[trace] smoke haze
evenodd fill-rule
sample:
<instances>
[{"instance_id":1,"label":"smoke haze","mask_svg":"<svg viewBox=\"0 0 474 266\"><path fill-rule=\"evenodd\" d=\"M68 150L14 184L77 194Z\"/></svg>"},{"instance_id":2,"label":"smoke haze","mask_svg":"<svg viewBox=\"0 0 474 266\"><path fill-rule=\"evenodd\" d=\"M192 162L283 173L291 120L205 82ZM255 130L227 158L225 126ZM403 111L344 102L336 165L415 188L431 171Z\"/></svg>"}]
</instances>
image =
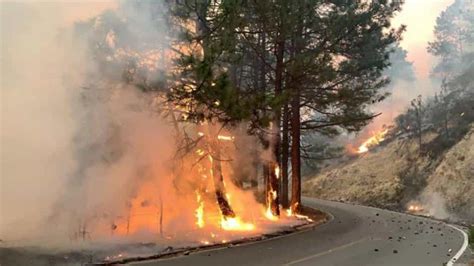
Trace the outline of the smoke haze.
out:
<instances>
[{"instance_id":1,"label":"smoke haze","mask_svg":"<svg viewBox=\"0 0 474 266\"><path fill-rule=\"evenodd\" d=\"M58 3L18 3L1 3L2 63L2 141L1 192L1 221L2 234L13 224L19 225L13 233L20 235L31 228L51 205L63 187L65 178L76 165L72 153L72 141L77 125L74 121L74 116L71 102L76 95L73 89L80 84L82 67L81 57L83 50L80 44L71 42L71 36L59 36L61 29L71 25L68 20L75 15L73 7ZM92 9L87 9L88 15L81 9L75 18L80 19L98 14L105 5ZM75 71L65 72L73 67Z\"/></svg>"},{"instance_id":2,"label":"smoke haze","mask_svg":"<svg viewBox=\"0 0 474 266\"><path fill-rule=\"evenodd\" d=\"M2 3L2 132L1 229L0 234L2 239L34 239L52 233L48 228L52 225L65 227L56 227L54 231L59 235L64 235L84 223L79 217L86 219L99 213L107 213L111 217L119 214L110 212L123 210L127 201L137 190L137 180L147 176L136 172L152 167L148 174L162 174L169 170L164 164L173 151L169 127L156 115L146 108L147 102L138 91L123 84L120 79L122 65L115 66L118 73L106 72L96 64L88 42L95 37L109 11L98 17L105 10L116 9L118 4L114 2L72 4L54 3ZM146 12L139 13L133 5L121 4L120 15L129 21L130 39L121 39L122 45L134 48L131 39L142 41L146 31L149 42L159 34L152 26ZM114 49L114 40L107 39L98 42ZM81 30L81 24L94 25L93 32ZM162 42L155 42L158 47Z\"/></svg>"}]
</instances>

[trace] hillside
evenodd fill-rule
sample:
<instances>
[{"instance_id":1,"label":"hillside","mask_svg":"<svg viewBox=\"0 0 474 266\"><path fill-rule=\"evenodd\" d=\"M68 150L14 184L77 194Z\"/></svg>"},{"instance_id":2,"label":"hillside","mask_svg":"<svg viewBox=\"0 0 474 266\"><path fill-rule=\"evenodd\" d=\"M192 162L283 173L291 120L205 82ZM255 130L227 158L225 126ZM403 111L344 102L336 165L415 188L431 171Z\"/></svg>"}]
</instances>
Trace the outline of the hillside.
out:
<instances>
[{"instance_id":1,"label":"hillside","mask_svg":"<svg viewBox=\"0 0 474 266\"><path fill-rule=\"evenodd\" d=\"M428 177L427 186L423 193L423 197L428 205L433 205L436 200L429 197L432 195L439 195L444 201L445 208L449 213L453 213L463 218L474 221L474 126L472 126L470 131L466 134L464 138L460 141L445 154L441 162L432 174ZM443 213L432 213L437 216L443 215ZM434 211L438 206L431 206Z\"/></svg>"},{"instance_id":2,"label":"hillside","mask_svg":"<svg viewBox=\"0 0 474 266\"><path fill-rule=\"evenodd\" d=\"M466 136L449 150L441 153L435 158L420 154L415 140L403 138L396 138L362 155L343 164L336 165L324 170L318 175L304 182L303 187L303 193L307 195L330 200L345 201L387 208L403 210L412 202L421 202L426 212L441 218L446 218L455 216L464 219L473 219L467 213L473 213L474 193L474 133L474 125ZM424 146L436 146L438 134L432 133L426 133L423 138Z\"/></svg>"}]
</instances>

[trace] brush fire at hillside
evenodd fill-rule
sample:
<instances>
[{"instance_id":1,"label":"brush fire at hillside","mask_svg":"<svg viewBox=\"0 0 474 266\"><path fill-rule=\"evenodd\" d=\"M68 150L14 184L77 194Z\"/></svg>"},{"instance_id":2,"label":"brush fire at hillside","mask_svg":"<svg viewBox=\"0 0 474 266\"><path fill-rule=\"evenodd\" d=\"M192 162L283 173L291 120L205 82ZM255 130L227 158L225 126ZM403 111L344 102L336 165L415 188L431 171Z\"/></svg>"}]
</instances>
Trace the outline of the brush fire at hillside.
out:
<instances>
[{"instance_id":1,"label":"brush fire at hillside","mask_svg":"<svg viewBox=\"0 0 474 266\"><path fill-rule=\"evenodd\" d=\"M385 137L385 135L388 133L388 129L385 129L378 132L373 133L371 137L370 137L366 140L358 147L357 152L358 154L364 153L369 151L369 149L380 144L380 142L384 141Z\"/></svg>"}]
</instances>

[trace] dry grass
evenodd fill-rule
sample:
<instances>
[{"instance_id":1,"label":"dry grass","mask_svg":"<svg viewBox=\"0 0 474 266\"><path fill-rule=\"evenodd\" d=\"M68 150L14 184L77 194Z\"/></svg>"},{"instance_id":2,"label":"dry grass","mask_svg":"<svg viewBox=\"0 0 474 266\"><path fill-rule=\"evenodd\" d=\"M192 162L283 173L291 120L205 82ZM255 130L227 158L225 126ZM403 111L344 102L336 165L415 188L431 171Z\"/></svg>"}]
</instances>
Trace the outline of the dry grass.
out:
<instances>
[{"instance_id":1,"label":"dry grass","mask_svg":"<svg viewBox=\"0 0 474 266\"><path fill-rule=\"evenodd\" d=\"M447 208L463 218L470 220L474 220L474 125L468 134L458 143L447 152L441 162L428 179L426 192L436 192L443 196L446 201Z\"/></svg>"},{"instance_id":2,"label":"dry grass","mask_svg":"<svg viewBox=\"0 0 474 266\"><path fill-rule=\"evenodd\" d=\"M440 154L438 158L430 158L426 156L420 156L416 142L412 140L394 140L347 163L335 166L308 180L303 183L303 193L310 196L332 200L356 202L362 204L385 207L400 207L424 191L430 190L438 193L446 200L448 209L460 214L464 219L469 211L474 216L474 125L470 132L457 144L448 151ZM436 134L432 133L424 135L424 141L430 145L436 145ZM470 220L474 217L466 217Z\"/></svg>"}]
</instances>

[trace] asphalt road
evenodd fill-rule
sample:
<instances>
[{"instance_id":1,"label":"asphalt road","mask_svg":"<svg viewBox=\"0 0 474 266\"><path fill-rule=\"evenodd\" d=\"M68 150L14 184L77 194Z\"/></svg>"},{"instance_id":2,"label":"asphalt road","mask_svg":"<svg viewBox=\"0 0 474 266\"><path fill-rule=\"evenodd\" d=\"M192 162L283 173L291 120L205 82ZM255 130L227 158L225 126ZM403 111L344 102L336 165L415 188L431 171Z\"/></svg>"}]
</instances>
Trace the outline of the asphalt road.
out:
<instances>
[{"instance_id":1,"label":"asphalt road","mask_svg":"<svg viewBox=\"0 0 474 266\"><path fill-rule=\"evenodd\" d=\"M463 233L446 224L428 219L399 213L367 207L305 198L303 203L308 206L321 209L331 214L334 218L326 224L314 228L278 238L227 248L203 251L168 259L141 262L136 265L208 265L316 265L414 265L418 266L427 265L431 266L443 265L456 257L458 262L468 259L470 251L466 249L463 256L461 251L465 245L465 238Z\"/></svg>"}]
</instances>

